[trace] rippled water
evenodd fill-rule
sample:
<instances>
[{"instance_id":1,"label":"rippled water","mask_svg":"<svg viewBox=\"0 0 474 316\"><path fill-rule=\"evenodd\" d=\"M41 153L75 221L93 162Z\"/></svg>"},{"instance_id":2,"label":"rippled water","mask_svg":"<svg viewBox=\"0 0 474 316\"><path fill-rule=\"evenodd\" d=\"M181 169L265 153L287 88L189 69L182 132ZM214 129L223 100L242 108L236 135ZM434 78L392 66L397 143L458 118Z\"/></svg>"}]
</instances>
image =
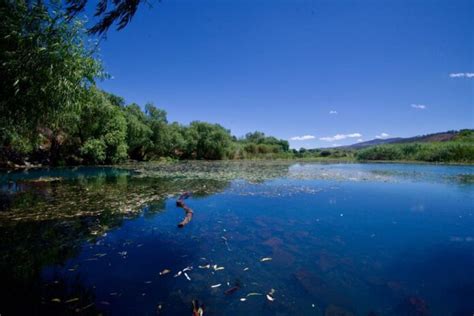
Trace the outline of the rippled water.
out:
<instances>
[{"instance_id":1,"label":"rippled water","mask_svg":"<svg viewBox=\"0 0 474 316\"><path fill-rule=\"evenodd\" d=\"M324 164L273 162L198 162L169 165L151 164L124 166L120 168L86 168L41 170L1 174L0 219L2 257L0 262L2 294L0 314L66 314L70 313L128 315L191 315L191 301L198 298L205 306L205 315L471 315L474 311L474 167L384 164ZM195 211L193 221L182 230L175 225L184 218L184 211L176 206L176 199L184 190L194 193L185 203ZM186 275L174 276L187 267ZM225 291L235 287L235 291L226 296ZM166 269L172 272L160 275Z\"/></svg>"}]
</instances>

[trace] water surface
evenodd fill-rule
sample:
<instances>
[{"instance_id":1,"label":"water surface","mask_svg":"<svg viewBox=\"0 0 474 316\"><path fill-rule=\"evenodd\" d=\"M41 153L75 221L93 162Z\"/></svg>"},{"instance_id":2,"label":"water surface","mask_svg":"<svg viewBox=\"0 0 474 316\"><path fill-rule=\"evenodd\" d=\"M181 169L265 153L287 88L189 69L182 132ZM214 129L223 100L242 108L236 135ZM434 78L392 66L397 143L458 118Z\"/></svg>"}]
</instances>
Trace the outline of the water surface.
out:
<instances>
[{"instance_id":1,"label":"water surface","mask_svg":"<svg viewBox=\"0 0 474 316\"><path fill-rule=\"evenodd\" d=\"M206 315L472 315L474 311L474 184L474 168L467 166L404 165L396 164L326 164L271 162L196 162L170 165L150 164L125 166L121 168L70 168L1 173L0 226L2 297L0 314L37 314L190 315L190 302L197 298L205 304ZM194 192L185 202L196 212L192 222L183 229L175 227L185 214L176 204L176 198L184 191ZM173 276L188 267L187 275ZM238 289L227 296L224 292L233 287ZM273 290L274 301L265 296ZM172 272L160 276L165 268Z\"/></svg>"}]
</instances>

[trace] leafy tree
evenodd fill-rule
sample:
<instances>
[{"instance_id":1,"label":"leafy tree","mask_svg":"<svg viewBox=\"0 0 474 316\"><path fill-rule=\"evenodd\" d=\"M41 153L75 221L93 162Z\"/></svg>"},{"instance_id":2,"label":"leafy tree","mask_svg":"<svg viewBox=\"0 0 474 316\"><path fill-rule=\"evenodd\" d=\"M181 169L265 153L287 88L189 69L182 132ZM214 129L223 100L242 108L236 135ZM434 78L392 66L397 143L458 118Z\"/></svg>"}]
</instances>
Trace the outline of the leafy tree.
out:
<instances>
[{"instance_id":1,"label":"leafy tree","mask_svg":"<svg viewBox=\"0 0 474 316\"><path fill-rule=\"evenodd\" d=\"M150 153L155 157L161 157L166 155L167 151L167 124L168 124L166 111L157 108L151 103L145 104L145 111L147 118L147 123L152 132L151 137L151 144Z\"/></svg>"},{"instance_id":2,"label":"leafy tree","mask_svg":"<svg viewBox=\"0 0 474 316\"><path fill-rule=\"evenodd\" d=\"M168 156L175 158L180 158L184 157L186 153L187 143L186 135L187 129L181 125L176 122L168 125L166 129L166 143L167 145L165 150Z\"/></svg>"},{"instance_id":3,"label":"leafy tree","mask_svg":"<svg viewBox=\"0 0 474 316\"><path fill-rule=\"evenodd\" d=\"M81 110L78 126L78 135L81 142L80 153L88 163L117 163L127 158L127 151L128 147L126 142L127 132L127 122L124 114L121 109L113 105L105 94L93 87L90 91L87 102L83 106Z\"/></svg>"},{"instance_id":4,"label":"leafy tree","mask_svg":"<svg viewBox=\"0 0 474 316\"><path fill-rule=\"evenodd\" d=\"M209 160L222 159L226 158L229 153L231 145L231 138L230 131L217 124L212 124L204 122L194 121L190 125L186 132L187 144L187 158L207 159Z\"/></svg>"},{"instance_id":5,"label":"leafy tree","mask_svg":"<svg viewBox=\"0 0 474 316\"><path fill-rule=\"evenodd\" d=\"M146 158L147 151L149 150L152 144L151 137L153 135L153 131L147 123L147 117L137 104L132 104L125 107L124 110L125 115L127 124L127 142L129 150L129 156L133 159L142 160Z\"/></svg>"},{"instance_id":6,"label":"leafy tree","mask_svg":"<svg viewBox=\"0 0 474 316\"><path fill-rule=\"evenodd\" d=\"M69 118L65 113L78 108L85 97L95 78L102 75L101 65L93 56L93 51L84 37L84 27L81 21L74 19L69 21L59 2L54 2L48 7L41 1L5 0L0 2L0 77L2 81L0 88L0 141L2 145L12 149L27 152L34 150L38 144L39 138L38 127L47 127L51 132L52 142L55 142L61 126L68 122Z\"/></svg>"},{"instance_id":7,"label":"leafy tree","mask_svg":"<svg viewBox=\"0 0 474 316\"><path fill-rule=\"evenodd\" d=\"M288 141L284 140L280 140L272 136L267 136L262 132L256 131L252 133L247 133L242 141L246 144L244 148L245 151L250 154L256 154L261 153L266 154L270 153L289 152L289 145Z\"/></svg>"},{"instance_id":8,"label":"leafy tree","mask_svg":"<svg viewBox=\"0 0 474 316\"><path fill-rule=\"evenodd\" d=\"M95 25L90 28L89 32L99 34L105 33L116 22L118 30L123 29L132 19L141 3L146 1L144 0L99 0L96 5L95 17L99 17L99 21ZM72 17L83 11L88 1L86 0L67 0L68 6L68 14Z\"/></svg>"}]
</instances>

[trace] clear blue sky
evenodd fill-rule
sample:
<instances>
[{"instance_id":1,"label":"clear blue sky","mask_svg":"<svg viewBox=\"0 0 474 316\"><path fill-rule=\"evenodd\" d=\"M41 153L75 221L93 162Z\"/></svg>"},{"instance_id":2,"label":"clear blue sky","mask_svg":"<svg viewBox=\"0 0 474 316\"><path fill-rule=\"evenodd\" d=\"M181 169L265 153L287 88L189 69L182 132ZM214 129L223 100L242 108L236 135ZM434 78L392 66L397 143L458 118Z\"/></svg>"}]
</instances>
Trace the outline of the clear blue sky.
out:
<instances>
[{"instance_id":1,"label":"clear blue sky","mask_svg":"<svg viewBox=\"0 0 474 316\"><path fill-rule=\"evenodd\" d=\"M127 102L145 103L151 102L167 111L169 120L186 124L194 120L220 123L238 136L257 130L288 140L293 148L327 147L352 143L384 135L404 137L446 130L474 127L474 1L452 0L394 1L305 1L251 0L189 1L163 0L154 4L152 9L142 5L129 26L120 32L110 31L106 40L101 41L101 56L112 79L99 83L105 90L124 96ZM307 135L305 140L290 140Z\"/></svg>"}]
</instances>

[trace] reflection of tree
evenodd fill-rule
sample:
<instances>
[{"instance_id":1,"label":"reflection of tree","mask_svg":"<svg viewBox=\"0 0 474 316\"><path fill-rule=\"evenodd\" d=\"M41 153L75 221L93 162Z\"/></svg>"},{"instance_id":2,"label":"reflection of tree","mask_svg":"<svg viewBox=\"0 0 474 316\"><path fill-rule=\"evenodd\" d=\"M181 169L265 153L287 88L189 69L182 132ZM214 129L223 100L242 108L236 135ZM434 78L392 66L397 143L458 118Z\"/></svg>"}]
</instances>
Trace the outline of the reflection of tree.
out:
<instances>
[{"instance_id":1,"label":"reflection of tree","mask_svg":"<svg viewBox=\"0 0 474 316\"><path fill-rule=\"evenodd\" d=\"M77 256L85 242L92 241L110 229L121 225L124 219L137 216L147 204L145 215L151 216L164 210L166 198L186 190L196 192L196 196L204 196L223 190L230 184L226 181L206 180L195 180L133 177L127 174L112 175L105 173L95 177L83 177L71 180L22 182L14 190L2 192L2 198L4 209L0 214L0 250L2 254L0 258L0 276L6 296L2 297L2 314L68 314L94 303L93 289L85 288L79 279L74 283L68 283L59 276L56 284L46 284L41 274L44 267L54 265L64 265L67 260ZM83 313L98 314L94 306L89 306ZM80 298L66 304L64 302L75 297ZM61 298L61 303L50 301L54 298Z\"/></svg>"},{"instance_id":2,"label":"reflection of tree","mask_svg":"<svg viewBox=\"0 0 474 316\"><path fill-rule=\"evenodd\" d=\"M143 205L160 201L171 195L175 195L184 191L192 191L198 194L211 194L222 190L230 184L225 181L198 179L192 180L184 179L136 177L125 174L114 176L106 174L101 174L95 177L83 177L72 180L33 182L22 182L22 189L8 196L9 209L0 213L0 225L11 224L13 220L18 221L64 219L77 217L94 216L105 213L133 215L140 212Z\"/></svg>"},{"instance_id":3,"label":"reflection of tree","mask_svg":"<svg viewBox=\"0 0 474 316\"><path fill-rule=\"evenodd\" d=\"M23 222L16 225L3 227L1 233L1 240L0 277L2 281L3 293L2 302L2 311L6 314L31 315L43 311L61 314L61 309L76 306L71 304L67 306L50 301L51 299L60 288L67 285L61 280L53 284L45 285L41 282L41 272L44 265L63 264L67 259L76 255L80 248L82 242L89 238L89 232L88 225L92 219L86 218L79 218L68 222L59 223L54 221L34 222ZM76 283L69 286L63 293L73 297L81 297L76 303L80 303L86 305L93 301L93 296L89 290L83 288L80 284Z\"/></svg>"}]
</instances>

